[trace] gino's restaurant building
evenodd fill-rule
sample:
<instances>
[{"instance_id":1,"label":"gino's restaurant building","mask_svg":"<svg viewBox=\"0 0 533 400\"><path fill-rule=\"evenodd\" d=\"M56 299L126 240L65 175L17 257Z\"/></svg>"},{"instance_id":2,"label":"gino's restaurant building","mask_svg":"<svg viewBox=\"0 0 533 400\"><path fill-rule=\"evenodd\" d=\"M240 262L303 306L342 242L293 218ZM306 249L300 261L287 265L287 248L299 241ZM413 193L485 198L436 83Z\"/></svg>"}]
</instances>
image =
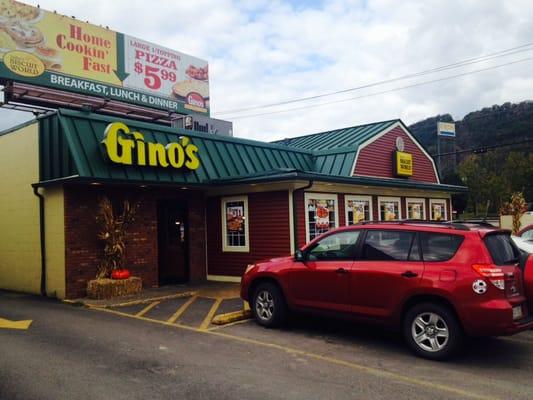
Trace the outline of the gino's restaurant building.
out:
<instances>
[{"instance_id":1,"label":"gino's restaurant building","mask_svg":"<svg viewBox=\"0 0 533 400\"><path fill-rule=\"evenodd\" d=\"M206 280L238 281L247 264L265 258L289 254L328 229L367 220L424 219L451 219L450 195L466 188L441 184L433 160L399 119L304 136L271 143L214 135L92 113L60 109L56 112L0 134L0 158L2 162L2 181L0 199L0 287L7 289L46 294L62 298L77 298L85 295L87 281L94 278L103 248L97 237L98 227L95 220L99 198L105 195L118 204L125 199L140 202L140 207L127 238L127 268L142 278L144 287L154 287L169 283Z\"/></svg>"}]
</instances>

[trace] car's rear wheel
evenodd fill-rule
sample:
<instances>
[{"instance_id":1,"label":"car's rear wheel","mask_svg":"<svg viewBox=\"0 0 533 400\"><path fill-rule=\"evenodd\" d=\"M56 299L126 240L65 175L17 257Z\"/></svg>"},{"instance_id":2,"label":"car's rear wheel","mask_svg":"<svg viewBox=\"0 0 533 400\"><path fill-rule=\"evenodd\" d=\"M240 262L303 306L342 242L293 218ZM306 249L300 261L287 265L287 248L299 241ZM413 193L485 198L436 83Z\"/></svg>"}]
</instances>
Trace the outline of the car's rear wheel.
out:
<instances>
[{"instance_id":1,"label":"car's rear wheel","mask_svg":"<svg viewBox=\"0 0 533 400\"><path fill-rule=\"evenodd\" d=\"M278 286L272 283L269 282L258 285L254 292L252 306L252 311L257 322L266 327L275 327L280 325L285 321L287 310L284 298L282 293Z\"/></svg>"},{"instance_id":2,"label":"car's rear wheel","mask_svg":"<svg viewBox=\"0 0 533 400\"><path fill-rule=\"evenodd\" d=\"M409 309L405 316L403 324L403 329L405 338L411 349L418 355L427 359L440 360L450 357L457 351L462 343L464 335L461 327L453 311L447 307L439 304L431 303L422 303L416 305Z\"/></svg>"}]
</instances>

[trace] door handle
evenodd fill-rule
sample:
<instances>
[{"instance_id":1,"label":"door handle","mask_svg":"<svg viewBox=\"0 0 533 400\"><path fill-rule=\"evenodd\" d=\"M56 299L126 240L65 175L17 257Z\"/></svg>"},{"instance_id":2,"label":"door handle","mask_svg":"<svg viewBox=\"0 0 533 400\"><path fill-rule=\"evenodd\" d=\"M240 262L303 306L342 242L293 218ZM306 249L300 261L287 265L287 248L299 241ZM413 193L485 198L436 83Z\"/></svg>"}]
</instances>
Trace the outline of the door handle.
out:
<instances>
[{"instance_id":1,"label":"door handle","mask_svg":"<svg viewBox=\"0 0 533 400\"><path fill-rule=\"evenodd\" d=\"M335 272L339 274L347 274L349 271L341 267L342 268L338 268Z\"/></svg>"},{"instance_id":2,"label":"door handle","mask_svg":"<svg viewBox=\"0 0 533 400\"><path fill-rule=\"evenodd\" d=\"M401 276L408 278L413 278L418 276L418 274L414 272L410 271L407 271L401 274Z\"/></svg>"}]
</instances>

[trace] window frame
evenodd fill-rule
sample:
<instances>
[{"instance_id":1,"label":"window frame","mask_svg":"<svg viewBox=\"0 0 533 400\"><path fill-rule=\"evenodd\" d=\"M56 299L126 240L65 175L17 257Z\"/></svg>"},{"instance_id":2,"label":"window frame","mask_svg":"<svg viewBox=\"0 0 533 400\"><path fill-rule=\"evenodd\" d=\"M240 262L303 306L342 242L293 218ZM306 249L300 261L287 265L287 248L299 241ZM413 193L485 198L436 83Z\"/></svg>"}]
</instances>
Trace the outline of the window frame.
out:
<instances>
[{"instance_id":1,"label":"window frame","mask_svg":"<svg viewBox=\"0 0 533 400\"><path fill-rule=\"evenodd\" d=\"M250 243L249 245L250 237L249 225L248 210L248 195L244 195L240 196L222 197L221 199L222 239L222 252L250 252ZM228 244L227 231L227 224L226 207L227 203L231 203L234 202L243 202L244 212L244 225L245 233L244 231L245 245L243 246L233 246Z\"/></svg>"},{"instance_id":2,"label":"window frame","mask_svg":"<svg viewBox=\"0 0 533 400\"><path fill-rule=\"evenodd\" d=\"M425 198L407 198L405 199L406 205L406 219L409 219L409 203L422 203L423 205L422 210L423 214L423 218L420 219L423 220L427 220L426 200Z\"/></svg>"},{"instance_id":3,"label":"window frame","mask_svg":"<svg viewBox=\"0 0 533 400\"><path fill-rule=\"evenodd\" d=\"M355 225L355 223L350 225L348 222L348 211L349 213L348 205L348 201L368 201L369 203L369 217L368 221L371 221L374 219L373 214L373 205L372 196L368 195L344 195L345 220L345 225L348 226ZM367 221L366 219L363 219L363 221Z\"/></svg>"},{"instance_id":4,"label":"window frame","mask_svg":"<svg viewBox=\"0 0 533 400\"><path fill-rule=\"evenodd\" d=\"M443 199L433 198L431 199L430 200L430 211L429 220L433 221L437 221L437 220L433 218L433 204L444 203L444 217L441 221L448 221L448 204L447 200L449 199Z\"/></svg>"},{"instance_id":5,"label":"window frame","mask_svg":"<svg viewBox=\"0 0 533 400\"><path fill-rule=\"evenodd\" d=\"M308 192L304 192L304 203L305 225L306 243L308 243L312 240L310 238L311 234L309 230L309 222L308 201L309 199L324 200L334 200L334 210L335 214L334 223L334 227L329 228L328 231L339 227L339 209L338 196L337 194Z\"/></svg>"},{"instance_id":6,"label":"window frame","mask_svg":"<svg viewBox=\"0 0 533 400\"><path fill-rule=\"evenodd\" d=\"M390 201L394 201L398 202L398 215L397 219L391 221L399 221L403 219L401 197L400 197L379 196L378 199L378 220L381 221L387 221L381 218L381 203L384 202Z\"/></svg>"}]
</instances>

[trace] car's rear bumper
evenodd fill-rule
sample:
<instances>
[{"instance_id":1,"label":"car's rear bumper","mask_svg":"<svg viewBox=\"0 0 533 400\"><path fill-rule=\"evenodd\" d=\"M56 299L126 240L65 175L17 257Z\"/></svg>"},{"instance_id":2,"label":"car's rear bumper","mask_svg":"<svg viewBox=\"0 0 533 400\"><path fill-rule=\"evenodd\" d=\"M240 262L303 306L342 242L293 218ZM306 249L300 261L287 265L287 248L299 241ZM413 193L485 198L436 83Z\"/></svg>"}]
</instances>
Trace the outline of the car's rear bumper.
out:
<instances>
[{"instance_id":1,"label":"car's rear bumper","mask_svg":"<svg viewBox=\"0 0 533 400\"><path fill-rule=\"evenodd\" d=\"M467 321L464 321L465 328L468 334L474 336L497 336L512 335L533 328L533 315L530 315L525 300L521 302L513 301L513 303L503 300L495 300L480 304L467 311L468 316ZM522 307L522 313L526 316L519 319L513 319L513 308L519 305Z\"/></svg>"}]
</instances>

